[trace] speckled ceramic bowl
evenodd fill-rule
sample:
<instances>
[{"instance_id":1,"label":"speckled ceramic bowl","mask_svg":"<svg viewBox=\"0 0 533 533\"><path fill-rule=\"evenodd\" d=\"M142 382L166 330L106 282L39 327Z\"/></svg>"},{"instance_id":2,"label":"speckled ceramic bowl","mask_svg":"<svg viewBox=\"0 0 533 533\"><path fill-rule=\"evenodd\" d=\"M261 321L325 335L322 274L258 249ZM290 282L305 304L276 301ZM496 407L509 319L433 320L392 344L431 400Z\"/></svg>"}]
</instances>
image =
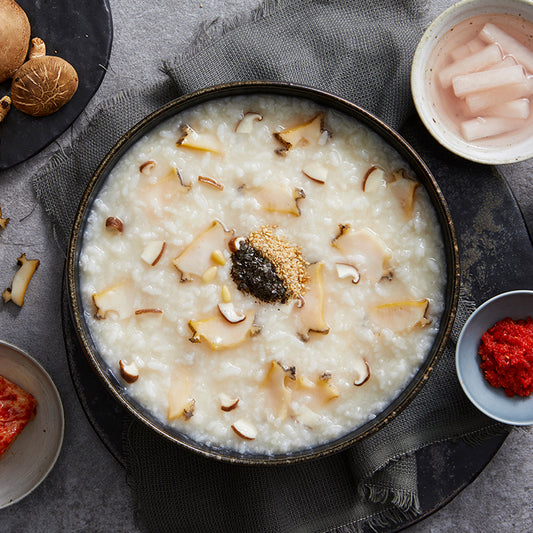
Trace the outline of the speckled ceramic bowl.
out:
<instances>
[{"instance_id":1,"label":"speckled ceramic bowl","mask_svg":"<svg viewBox=\"0 0 533 533\"><path fill-rule=\"evenodd\" d=\"M480 146L464 140L458 132L454 131L441 115L432 94L432 57L437 46L443 39L452 36L456 25L464 20L477 15L491 13L498 13L516 15L533 23L533 3L528 0L464 0L455 4L438 16L426 30L418 45L413 58L411 73L411 91L417 111L422 121L430 133L439 143L452 152L466 159L483 164L505 164L530 159L533 155L533 134L518 142L513 142L496 147Z\"/></svg>"},{"instance_id":2,"label":"speckled ceramic bowl","mask_svg":"<svg viewBox=\"0 0 533 533\"><path fill-rule=\"evenodd\" d=\"M426 165L407 143L400 136L381 121L364 110L340 98L324 92L287 83L259 82L242 82L212 87L180 98L171 102L143 120L129 131L112 149L104 159L91 179L78 210L71 236L68 254L67 269L68 290L74 324L84 350L92 366L114 398L143 423L168 439L191 450L212 458L236 463L269 465L289 463L324 456L341 450L382 428L410 402L427 380L449 337L456 310L458 297L458 249L454 230L448 210L439 188ZM79 259L83 233L91 206L103 183L117 161L139 138L170 117L194 106L217 98L258 93L292 96L310 100L323 106L332 108L358 120L379 135L405 159L426 191L434 207L442 233L445 249L447 281L445 292L445 308L438 333L424 363L410 382L392 403L372 420L334 441L311 448L293 452L273 455L244 453L198 442L154 417L148 410L129 396L127 388L105 362L97 350L88 327L84 319L80 291Z\"/></svg>"},{"instance_id":3,"label":"speckled ceramic bowl","mask_svg":"<svg viewBox=\"0 0 533 533\"><path fill-rule=\"evenodd\" d=\"M33 395L38 402L36 414L8 449L0 458L0 509L16 503L32 492L47 476L54 466L62 448L64 429L64 417L61 399L53 381L41 364L20 348L0 340L0 374Z\"/></svg>"},{"instance_id":4,"label":"speckled ceramic bowl","mask_svg":"<svg viewBox=\"0 0 533 533\"><path fill-rule=\"evenodd\" d=\"M481 361L478 355L478 351L482 334L490 328L497 322L507 317L517 320L533 316L533 291L527 290L521 290L504 293L494 297L483 304L473 313L465 324L460 335L456 349L456 369L461 386L472 403L481 411L495 420L512 425L533 425L533 395L526 397L513 396L508 398L502 388L494 388L484 377L479 365Z\"/></svg>"}]
</instances>

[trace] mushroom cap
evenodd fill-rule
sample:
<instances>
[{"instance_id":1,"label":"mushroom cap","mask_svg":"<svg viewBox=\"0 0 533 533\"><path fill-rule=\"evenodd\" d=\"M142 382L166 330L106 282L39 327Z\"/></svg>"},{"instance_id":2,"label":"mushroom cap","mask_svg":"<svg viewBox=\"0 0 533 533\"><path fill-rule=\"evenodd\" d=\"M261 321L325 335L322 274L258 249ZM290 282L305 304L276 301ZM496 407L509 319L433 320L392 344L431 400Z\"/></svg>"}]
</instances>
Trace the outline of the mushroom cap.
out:
<instances>
[{"instance_id":1,"label":"mushroom cap","mask_svg":"<svg viewBox=\"0 0 533 533\"><path fill-rule=\"evenodd\" d=\"M64 59L54 56L43 56L31 59L22 65L16 72L12 83L11 94L13 105L21 111L33 116L44 116L54 113L70 100L78 88L78 78L76 70Z\"/></svg>"},{"instance_id":2,"label":"mushroom cap","mask_svg":"<svg viewBox=\"0 0 533 533\"><path fill-rule=\"evenodd\" d=\"M29 21L25 13L14 0L0 0L0 83L12 77L16 71L23 63L26 57L28 50L31 30Z\"/></svg>"}]
</instances>

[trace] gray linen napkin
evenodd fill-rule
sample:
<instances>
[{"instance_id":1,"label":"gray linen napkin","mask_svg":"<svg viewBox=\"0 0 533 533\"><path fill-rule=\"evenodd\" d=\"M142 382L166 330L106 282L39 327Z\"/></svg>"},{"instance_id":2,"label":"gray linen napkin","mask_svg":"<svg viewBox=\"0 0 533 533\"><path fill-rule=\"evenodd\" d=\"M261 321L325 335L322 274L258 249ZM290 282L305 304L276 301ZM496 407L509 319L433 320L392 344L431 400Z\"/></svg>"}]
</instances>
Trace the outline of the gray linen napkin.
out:
<instances>
[{"instance_id":1,"label":"gray linen napkin","mask_svg":"<svg viewBox=\"0 0 533 533\"><path fill-rule=\"evenodd\" d=\"M273 468L253 468L220 464L181 450L134 421L123 435L128 475L134 492L141 525L151 531L290 532L325 531L350 532L383 527L406 520L420 512L417 488L416 450L446 439L488 435L502 429L471 407L459 387L453 365L454 345L451 341L425 388L403 413L381 431L346 452L306 464ZM358 3L339 0L289 0L267 3L251 14L231 22L219 21L202 28L193 46L181 56L162 63L169 80L159 85L127 90L102 105L70 149L53 157L48 168L34 179L35 192L53 221L59 242L65 246L82 191L95 168L117 139L142 117L178 95L221 82L256 79L293 81L330 91L363 106L393 126L401 126L412 109L409 91L409 68L414 49L426 24L427 3L420 0L398 2L391 0ZM463 298L454 332L455 336L472 306Z\"/></svg>"}]
</instances>

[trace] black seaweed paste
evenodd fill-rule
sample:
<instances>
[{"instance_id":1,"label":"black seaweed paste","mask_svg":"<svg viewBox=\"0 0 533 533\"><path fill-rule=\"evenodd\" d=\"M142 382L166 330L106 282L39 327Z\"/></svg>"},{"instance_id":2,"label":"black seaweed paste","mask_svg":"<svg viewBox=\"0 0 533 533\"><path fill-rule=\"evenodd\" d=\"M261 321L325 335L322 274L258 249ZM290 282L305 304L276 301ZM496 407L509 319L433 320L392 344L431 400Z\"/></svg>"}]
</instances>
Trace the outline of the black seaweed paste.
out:
<instances>
[{"instance_id":1,"label":"black seaweed paste","mask_svg":"<svg viewBox=\"0 0 533 533\"><path fill-rule=\"evenodd\" d=\"M308 277L306 269L307 264L303 259L299 248L289 243L282 237L276 233L273 227L266 226L249 235L231 255L232 262L231 275L239 290L249 294L264 302L271 303L286 303L289 299L298 297L303 295Z\"/></svg>"}]
</instances>

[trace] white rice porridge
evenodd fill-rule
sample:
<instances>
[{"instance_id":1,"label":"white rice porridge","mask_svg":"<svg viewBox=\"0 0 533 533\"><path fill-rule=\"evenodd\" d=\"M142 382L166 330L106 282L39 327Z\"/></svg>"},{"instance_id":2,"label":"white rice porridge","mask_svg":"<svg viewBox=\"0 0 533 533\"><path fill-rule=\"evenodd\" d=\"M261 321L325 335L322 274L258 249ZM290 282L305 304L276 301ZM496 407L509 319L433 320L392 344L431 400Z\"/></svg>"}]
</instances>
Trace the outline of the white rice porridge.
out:
<instances>
[{"instance_id":1,"label":"white rice porridge","mask_svg":"<svg viewBox=\"0 0 533 533\"><path fill-rule=\"evenodd\" d=\"M397 153L358 121L305 100L278 96L260 95L224 98L196 106L169 119L139 140L115 166L93 204L87 221L80 258L82 299L85 319L98 350L134 398L164 422L202 442L246 452L279 453L304 449L342 436L375 417L398 396L423 363L435 338L443 310L446 275L442 237L437 219L426 192ZM236 279L236 253L244 251L243 242L273 267L276 280L289 290L275 302L263 302L255 291L246 292ZM282 249L282 261L258 250L251 233L268 247L272 236ZM259 280L256 289L268 292L270 284ZM241 269L243 280L257 273ZM292 259L284 265L285 251Z\"/></svg>"}]
</instances>

